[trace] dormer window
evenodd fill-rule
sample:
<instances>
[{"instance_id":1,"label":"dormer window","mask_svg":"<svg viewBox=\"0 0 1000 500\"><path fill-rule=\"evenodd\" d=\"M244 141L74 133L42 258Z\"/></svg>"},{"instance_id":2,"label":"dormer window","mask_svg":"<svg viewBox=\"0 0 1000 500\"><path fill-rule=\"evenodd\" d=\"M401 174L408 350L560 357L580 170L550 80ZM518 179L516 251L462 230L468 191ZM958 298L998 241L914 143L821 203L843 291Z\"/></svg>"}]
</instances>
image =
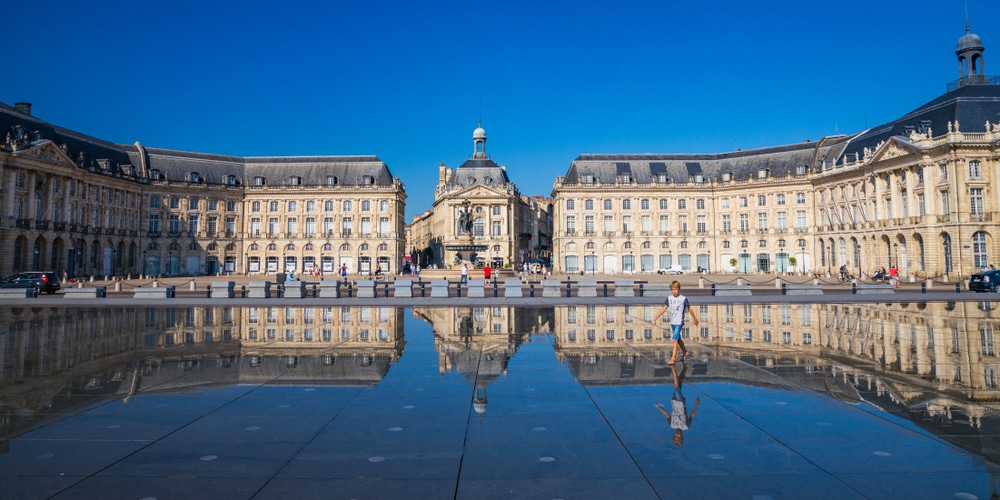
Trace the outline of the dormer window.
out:
<instances>
[{"instance_id":1,"label":"dormer window","mask_svg":"<svg viewBox=\"0 0 1000 500\"><path fill-rule=\"evenodd\" d=\"M630 174L623 174L619 176L619 182L623 184L627 184L632 182L632 178Z\"/></svg>"},{"instance_id":2,"label":"dormer window","mask_svg":"<svg viewBox=\"0 0 1000 500\"><path fill-rule=\"evenodd\" d=\"M703 174L696 174L694 177L694 182L698 184L704 183L704 178Z\"/></svg>"},{"instance_id":3,"label":"dormer window","mask_svg":"<svg viewBox=\"0 0 1000 500\"><path fill-rule=\"evenodd\" d=\"M668 182L668 178L666 174L657 174L656 178L658 183L661 184L665 184Z\"/></svg>"},{"instance_id":4,"label":"dormer window","mask_svg":"<svg viewBox=\"0 0 1000 500\"><path fill-rule=\"evenodd\" d=\"M225 177L225 181L226 185L233 186L237 185L238 181L237 182L237 177L234 175L228 175Z\"/></svg>"},{"instance_id":5,"label":"dormer window","mask_svg":"<svg viewBox=\"0 0 1000 500\"><path fill-rule=\"evenodd\" d=\"M253 179L253 185L256 186L263 186L267 183L265 177L261 176L255 176Z\"/></svg>"},{"instance_id":6,"label":"dormer window","mask_svg":"<svg viewBox=\"0 0 1000 500\"><path fill-rule=\"evenodd\" d=\"M594 176L589 174L587 175L583 175L581 179L584 184L594 184L596 180Z\"/></svg>"},{"instance_id":7,"label":"dormer window","mask_svg":"<svg viewBox=\"0 0 1000 500\"><path fill-rule=\"evenodd\" d=\"M372 176L367 176L367 175L361 177L360 181L362 185L370 185L374 184L374 177Z\"/></svg>"},{"instance_id":8,"label":"dormer window","mask_svg":"<svg viewBox=\"0 0 1000 500\"><path fill-rule=\"evenodd\" d=\"M302 178L298 176L292 176L288 178L288 185L296 186L302 184Z\"/></svg>"},{"instance_id":9,"label":"dormer window","mask_svg":"<svg viewBox=\"0 0 1000 500\"><path fill-rule=\"evenodd\" d=\"M327 186L334 186L338 184L339 182L338 178L335 176L329 175L331 176L326 176L326 180L325 182Z\"/></svg>"},{"instance_id":10,"label":"dormer window","mask_svg":"<svg viewBox=\"0 0 1000 500\"><path fill-rule=\"evenodd\" d=\"M203 180L199 173L197 172L192 172L188 174L188 181L191 183L199 183L203 181Z\"/></svg>"},{"instance_id":11,"label":"dormer window","mask_svg":"<svg viewBox=\"0 0 1000 500\"><path fill-rule=\"evenodd\" d=\"M768 169L760 169L758 172L758 177L759 179L763 179L767 177L768 173Z\"/></svg>"},{"instance_id":12,"label":"dormer window","mask_svg":"<svg viewBox=\"0 0 1000 500\"><path fill-rule=\"evenodd\" d=\"M795 171L796 175L805 175L807 166L803 165L801 165L796 167Z\"/></svg>"},{"instance_id":13,"label":"dormer window","mask_svg":"<svg viewBox=\"0 0 1000 500\"><path fill-rule=\"evenodd\" d=\"M161 172L157 169L152 169L149 174L151 180L161 180L162 176Z\"/></svg>"}]
</instances>

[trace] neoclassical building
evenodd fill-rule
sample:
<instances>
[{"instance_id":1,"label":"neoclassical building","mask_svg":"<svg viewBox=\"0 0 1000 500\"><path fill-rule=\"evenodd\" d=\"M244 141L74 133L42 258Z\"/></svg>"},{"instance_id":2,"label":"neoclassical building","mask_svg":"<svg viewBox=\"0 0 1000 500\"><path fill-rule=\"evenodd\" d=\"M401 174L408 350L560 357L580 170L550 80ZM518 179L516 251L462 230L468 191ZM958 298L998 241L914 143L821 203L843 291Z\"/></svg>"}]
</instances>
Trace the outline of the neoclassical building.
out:
<instances>
[{"instance_id":1,"label":"neoclassical building","mask_svg":"<svg viewBox=\"0 0 1000 500\"><path fill-rule=\"evenodd\" d=\"M320 272L331 273L345 264L351 274L368 274L377 266L392 273L401 265L405 247L405 188L376 156L262 157L239 157L151 148L139 144L117 145L55 126L31 116L31 104L21 103L12 107L0 104L0 129L8 132L0 148L0 199L3 209L0 227L0 273L5 275L15 271L49 269L77 276L260 274Z\"/></svg>"},{"instance_id":2,"label":"neoclassical building","mask_svg":"<svg viewBox=\"0 0 1000 500\"><path fill-rule=\"evenodd\" d=\"M707 155L581 155L554 184L554 269L564 272L635 273L678 265L687 270L754 272L833 272L843 264L858 276L880 267L898 266L903 277L955 278L995 262L1000 255L996 240L1000 194L993 187L1000 174L1000 78L985 76L982 41L968 30L958 43L959 79L948 85L946 93L900 118L853 135L827 137L817 142Z\"/></svg>"},{"instance_id":3,"label":"neoclassical building","mask_svg":"<svg viewBox=\"0 0 1000 500\"><path fill-rule=\"evenodd\" d=\"M489 262L495 267L535 260L548 260L550 244L550 200L542 197L530 197L521 193L507 175L506 167L496 164L486 152L486 132L481 125L473 131L474 154L454 171L441 163L432 208L414 217L408 229L410 236L408 245L421 267L457 265L464 261L482 263ZM461 225L465 213L470 213L471 225L468 230Z\"/></svg>"}]
</instances>

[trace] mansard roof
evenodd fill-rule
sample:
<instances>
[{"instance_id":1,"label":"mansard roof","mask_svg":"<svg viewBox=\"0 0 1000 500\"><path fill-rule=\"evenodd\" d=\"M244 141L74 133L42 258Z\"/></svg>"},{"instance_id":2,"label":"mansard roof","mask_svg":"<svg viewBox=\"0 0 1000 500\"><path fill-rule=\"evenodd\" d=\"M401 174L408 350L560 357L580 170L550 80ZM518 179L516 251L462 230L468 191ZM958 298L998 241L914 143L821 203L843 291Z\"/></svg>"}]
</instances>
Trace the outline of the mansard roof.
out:
<instances>
[{"instance_id":1,"label":"mansard roof","mask_svg":"<svg viewBox=\"0 0 1000 500\"><path fill-rule=\"evenodd\" d=\"M22 113L13 107L0 103L0 143L5 142L5 136L14 128L20 126L34 139L32 143L38 140L50 140L65 151L67 155L75 161L80 167L95 167L98 160L111 160L113 167L116 171L123 165L129 165L131 161L128 155L118 145L57 126L51 124L28 114Z\"/></svg>"},{"instance_id":2,"label":"mansard roof","mask_svg":"<svg viewBox=\"0 0 1000 500\"><path fill-rule=\"evenodd\" d=\"M0 135L19 127L28 133L32 144L45 140L50 140L64 149L69 157L83 167L90 167L100 160L110 160L115 170L128 164L137 168L145 164L147 171L135 174L141 176L157 169L165 179L172 181L187 181L190 173L197 173L203 182L209 184L226 184L227 176L235 176L238 184L246 184L256 176L265 177L270 185L284 184L290 176L298 177L303 185L325 184L328 176L335 176L340 184L365 183L369 178L374 185L393 185L393 177L387 165L374 155L340 156L248 157L192 152L132 145L119 145L55 126L0 102ZM0 136L0 147L5 146L5 137Z\"/></svg>"},{"instance_id":3,"label":"mansard roof","mask_svg":"<svg viewBox=\"0 0 1000 500\"><path fill-rule=\"evenodd\" d=\"M897 119L869 129L853 137L838 160L838 164L844 156L849 161L862 157L865 148L876 149L879 144L894 136L908 137L910 130L923 133L929 127L934 137L947 133L949 122L958 123L962 132L978 133L985 132L986 121L996 123L1000 118L1000 85L965 85L948 92L921 106Z\"/></svg>"},{"instance_id":4,"label":"mansard roof","mask_svg":"<svg viewBox=\"0 0 1000 500\"><path fill-rule=\"evenodd\" d=\"M489 158L471 158L455 169L448 182L448 186L458 186L467 187L478 183L490 186L495 186L509 184L511 182L505 170Z\"/></svg>"},{"instance_id":5,"label":"mansard roof","mask_svg":"<svg viewBox=\"0 0 1000 500\"><path fill-rule=\"evenodd\" d=\"M583 154L573 161L565 177L565 183L572 184L582 182L584 176L592 176L595 182L613 184L623 175L629 175L631 182L642 183L657 182L660 175L666 175L669 182L684 183L693 181L696 175L702 175L705 181L721 179L724 174L730 174L733 180L743 180L758 176L760 171L767 171L769 177L780 177L797 174L799 167L813 168L817 165L838 155L848 139L842 135L815 142L717 154Z\"/></svg>"}]
</instances>

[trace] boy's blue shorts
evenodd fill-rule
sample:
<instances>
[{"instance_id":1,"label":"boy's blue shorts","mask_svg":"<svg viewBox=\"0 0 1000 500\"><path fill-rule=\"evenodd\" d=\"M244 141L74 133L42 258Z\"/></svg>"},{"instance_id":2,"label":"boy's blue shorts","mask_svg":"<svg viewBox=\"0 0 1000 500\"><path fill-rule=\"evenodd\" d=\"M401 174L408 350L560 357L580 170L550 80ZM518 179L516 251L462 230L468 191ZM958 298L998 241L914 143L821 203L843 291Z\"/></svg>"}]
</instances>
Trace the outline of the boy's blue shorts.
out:
<instances>
[{"instance_id":1,"label":"boy's blue shorts","mask_svg":"<svg viewBox=\"0 0 1000 500\"><path fill-rule=\"evenodd\" d=\"M676 341L682 340L681 339L681 332L683 325L671 325L672 333L672 339Z\"/></svg>"}]
</instances>

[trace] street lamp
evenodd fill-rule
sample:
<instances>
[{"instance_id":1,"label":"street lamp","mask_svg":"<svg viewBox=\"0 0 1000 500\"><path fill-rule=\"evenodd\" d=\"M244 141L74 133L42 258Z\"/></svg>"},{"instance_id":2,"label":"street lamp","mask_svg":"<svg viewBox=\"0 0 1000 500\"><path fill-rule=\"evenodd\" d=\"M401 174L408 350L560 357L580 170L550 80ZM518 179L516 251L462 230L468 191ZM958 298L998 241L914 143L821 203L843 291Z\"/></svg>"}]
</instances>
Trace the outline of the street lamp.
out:
<instances>
[{"instance_id":1,"label":"street lamp","mask_svg":"<svg viewBox=\"0 0 1000 500\"><path fill-rule=\"evenodd\" d=\"M596 270L597 264L595 252L596 251L592 250L591 255L592 259L591 260L592 276L596 275Z\"/></svg>"},{"instance_id":2,"label":"street lamp","mask_svg":"<svg viewBox=\"0 0 1000 500\"><path fill-rule=\"evenodd\" d=\"M898 243L893 243L893 247L895 260L896 267L898 267L899 262L898 251ZM892 267L892 263L890 262L891 267Z\"/></svg>"}]
</instances>

